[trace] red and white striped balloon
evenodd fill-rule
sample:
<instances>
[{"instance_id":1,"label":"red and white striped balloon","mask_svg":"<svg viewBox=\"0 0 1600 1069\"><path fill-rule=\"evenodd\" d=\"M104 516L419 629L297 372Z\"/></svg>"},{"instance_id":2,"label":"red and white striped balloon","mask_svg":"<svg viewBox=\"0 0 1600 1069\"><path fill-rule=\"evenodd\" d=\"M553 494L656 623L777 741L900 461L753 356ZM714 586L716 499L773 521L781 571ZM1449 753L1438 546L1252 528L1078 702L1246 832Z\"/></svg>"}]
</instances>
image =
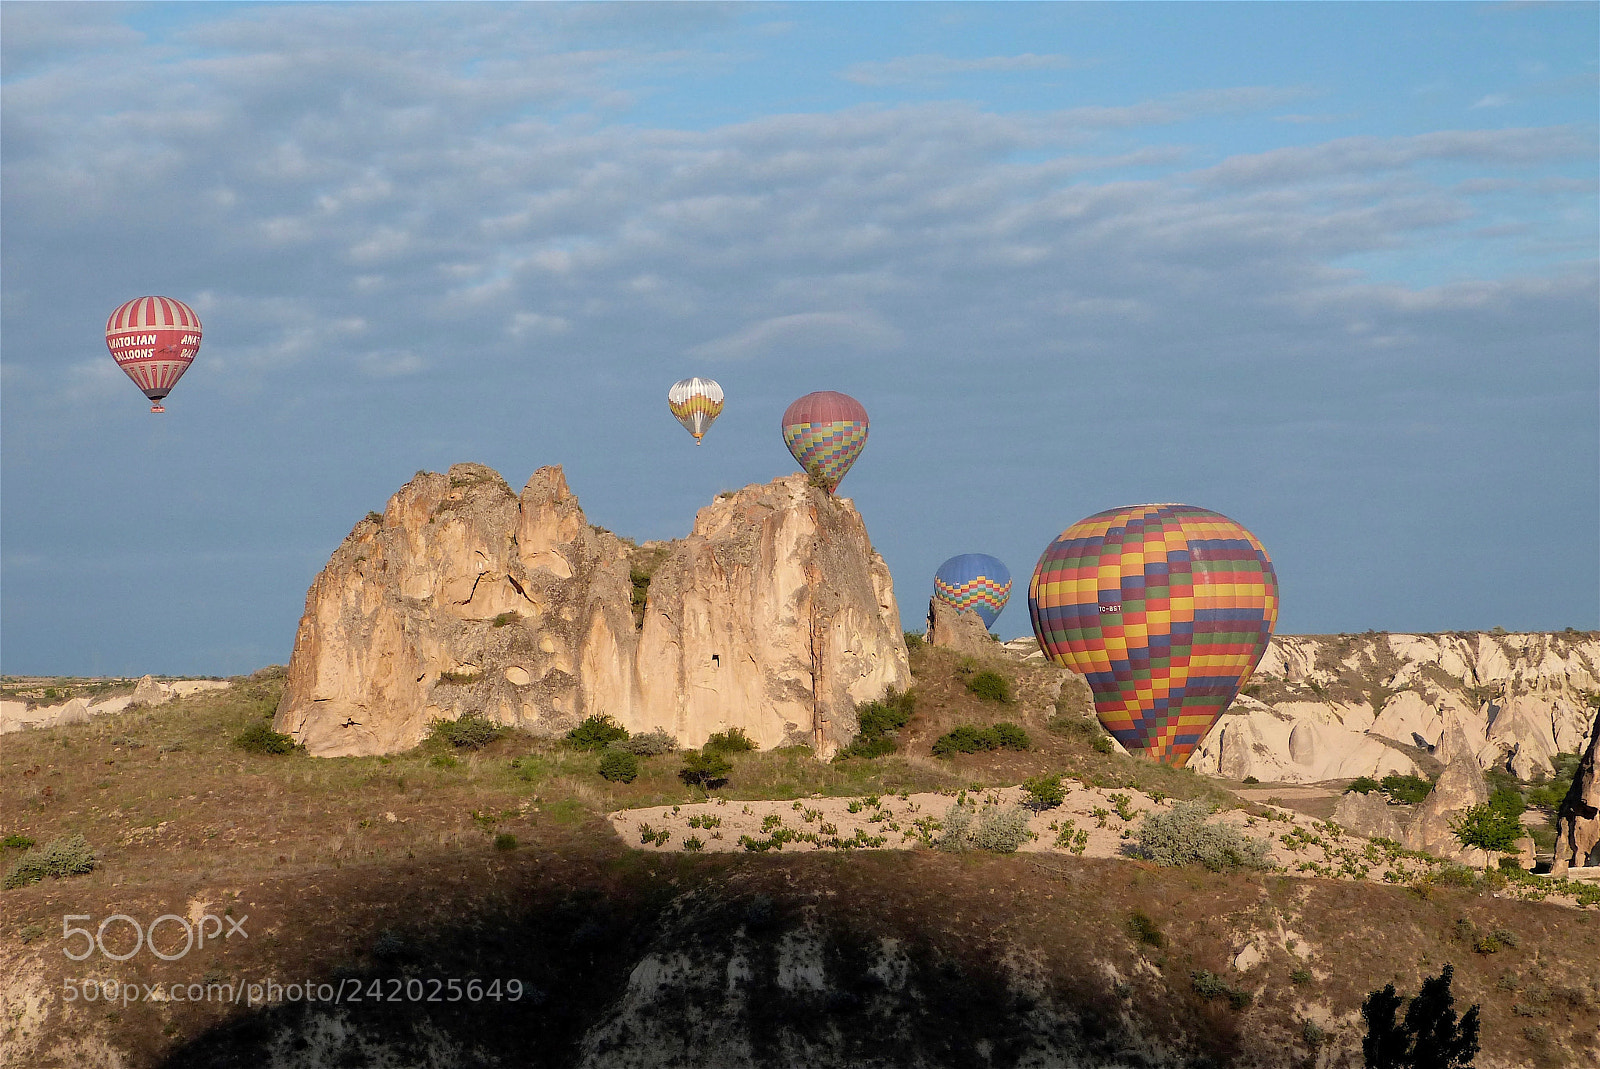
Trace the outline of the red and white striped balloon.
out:
<instances>
[{"instance_id":1,"label":"red and white striped balloon","mask_svg":"<svg viewBox=\"0 0 1600 1069\"><path fill-rule=\"evenodd\" d=\"M198 351L202 336L201 322L195 312L183 302L166 297L146 296L125 302L107 319L105 344L118 365L152 402L151 412L165 412L161 402L189 367Z\"/></svg>"}]
</instances>

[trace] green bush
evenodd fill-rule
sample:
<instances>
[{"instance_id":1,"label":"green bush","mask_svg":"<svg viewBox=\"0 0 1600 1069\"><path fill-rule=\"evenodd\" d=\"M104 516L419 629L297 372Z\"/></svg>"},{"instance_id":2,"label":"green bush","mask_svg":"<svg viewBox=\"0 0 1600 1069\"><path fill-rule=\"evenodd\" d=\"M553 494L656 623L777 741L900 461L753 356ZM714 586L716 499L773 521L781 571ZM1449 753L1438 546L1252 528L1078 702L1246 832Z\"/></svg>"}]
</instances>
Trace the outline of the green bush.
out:
<instances>
[{"instance_id":1,"label":"green bush","mask_svg":"<svg viewBox=\"0 0 1600 1069\"><path fill-rule=\"evenodd\" d=\"M1368 1027L1362 1046L1365 1065L1396 1069L1469 1069L1479 1051L1480 1010L1476 1004L1458 1018L1451 989L1453 967L1446 963L1439 976L1424 979L1418 994L1410 1000L1402 1020L1397 1014L1406 1001L1391 984L1370 993L1360 1009Z\"/></svg>"},{"instance_id":2,"label":"green bush","mask_svg":"<svg viewBox=\"0 0 1600 1069\"><path fill-rule=\"evenodd\" d=\"M601 756L598 771L604 779L614 782L631 783L639 776L639 760L635 754L620 749L607 749Z\"/></svg>"},{"instance_id":3,"label":"green bush","mask_svg":"<svg viewBox=\"0 0 1600 1069\"><path fill-rule=\"evenodd\" d=\"M1209 804L1198 800L1179 802L1170 812L1152 812L1145 817L1139 833L1139 849L1147 858L1162 866L1200 864L1212 871L1229 871L1241 868L1261 869L1267 867L1267 843L1247 837L1231 825L1206 822L1211 810Z\"/></svg>"},{"instance_id":4,"label":"green bush","mask_svg":"<svg viewBox=\"0 0 1600 1069\"><path fill-rule=\"evenodd\" d=\"M925 636L924 632L909 631L903 632L903 637L908 650L914 650L919 648L924 644Z\"/></svg>"},{"instance_id":5,"label":"green bush","mask_svg":"<svg viewBox=\"0 0 1600 1069\"><path fill-rule=\"evenodd\" d=\"M1343 793L1353 793L1368 794L1373 791L1381 789L1381 784L1376 780L1368 776L1362 776L1353 780L1348 784Z\"/></svg>"},{"instance_id":6,"label":"green bush","mask_svg":"<svg viewBox=\"0 0 1600 1069\"><path fill-rule=\"evenodd\" d=\"M983 806L971 834L972 845L976 848L998 853L1013 853L1033 836L1028 827L1030 814L1026 808L1019 806L1003 808L999 806Z\"/></svg>"},{"instance_id":7,"label":"green bush","mask_svg":"<svg viewBox=\"0 0 1600 1069\"><path fill-rule=\"evenodd\" d=\"M1451 825L1457 837L1464 845L1494 852L1510 852L1515 850L1517 841L1524 834L1519 821L1504 808L1497 808L1494 802L1490 801L1469 807Z\"/></svg>"},{"instance_id":8,"label":"green bush","mask_svg":"<svg viewBox=\"0 0 1600 1069\"><path fill-rule=\"evenodd\" d=\"M274 731L269 721L261 720L252 723L234 737L232 745L248 753L264 755L283 755L293 753L298 746L291 735Z\"/></svg>"},{"instance_id":9,"label":"green bush","mask_svg":"<svg viewBox=\"0 0 1600 1069\"><path fill-rule=\"evenodd\" d=\"M99 862L82 834L54 839L43 847L30 850L15 862L7 871L2 885L6 890L41 881L46 876L59 878L91 872Z\"/></svg>"},{"instance_id":10,"label":"green bush","mask_svg":"<svg viewBox=\"0 0 1600 1069\"><path fill-rule=\"evenodd\" d=\"M1019 751L1026 751L1031 749L1031 741L1025 730L1019 725L1008 722L998 722L990 729L997 741L996 749L1007 749Z\"/></svg>"},{"instance_id":11,"label":"green bush","mask_svg":"<svg viewBox=\"0 0 1600 1069\"><path fill-rule=\"evenodd\" d=\"M1029 778L1022 785L1028 797L1024 804L1030 808L1041 812L1059 805L1065 800L1065 789L1061 781L1061 776L1057 774L1047 776L1043 775Z\"/></svg>"},{"instance_id":12,"label":"green bush","mask_svg":"<svg viewBox=\"0 0 1600 1069\"><path fill-rule=\"evenodd\" d=\"M1165 946L1165 937L1154 920L1145 913L1136 910L1130 915L1127 925L1128 934L1138 943L1160 949Z\"/></svg>"},{"instance_id":13,"label":"green bush","mask_svg":"<svg viewBox=\"0 0 1600 1069\"><path fill-rule=\"evenodd\" d=\"M1407 804L1418 804L1425 800L1432 789L1432 782L1417 775L1387 775L1381 782L1381 788L1395 800Z\"/></svg>"},{"instance_id":14,"label":"green bush","mask_svg":"<svg viewBox=\"0 0 1600 1069\"><path fill-rule=\"evenodd\" d=\"M625 738L615 743L616 748L638 756L655 756L675 752L678 746L677 739L663 729L658 728L652 732L644 733Z\"/></svg>"},{"instance_id":15,"label":"green bush","mask_svg":"<svg viewBox=\"0 0 1600 1069\"><path fill-rule=\"evenodd\" d=\"M577 727L567 733L564 740L575 749L588 751L601 750L613 744L629 738L629 732L624 728L616 724L609 715L593 715L588 717Z\"/></svg>"},{"instance_id":16,"label":"green bush","mask_svg":"<svg viewBox=\"0 0 1600 1069\"><path fill-rule=\"evenodd\" d=\"M515 835L510 833L501 833L496 835L494 842L494 849L502 851L509 851L518 848L518 841Z\"/></svg>"},{"instance_id":17,"label":"green bush","mask_svg":"<svg viewBox=\"0 0 1600 1069\"><path fill-rule=\"evenodd\" d=\"M25 849L35 845L36 841L28 836L12 833L0 840L0 848L11 849Z\"/></svg>"},{"instance_id":18,"label":"green bush","mask_svg":"<svg viewBox=\"0 0 1600 1069\"><path fill-rule=\"evenodd\" d=\"M894 734L908 723L914 710L915 699L912 692L899 693L891 686L883 699L859 705L856 710L859 728L856 738L836 756L836 760L852 757L869 758L881 757L893 752L898 745Z\"/></svg>"},{"instance_id":19,"label":"green bush","mask_svg":"<svg viewBox=\"0 0 1600 1069\"><path fill-rule=\"evenodd\" d=\"M709 790L725 783L732 770L732 764L718 752L706 751L689 751L684 754L684 764L677 775L687 784Z\"/></svg>"},{"instance_id":20,"label":"green bush","mask_svg":"<svg viewBox=\"0 0 1600 1069\"><path fill-rule=\"evenodd\" d=\"M754 751L757 745L745 733L742 727L733 727L724 732L713 733L707 740L703 748L706 752L732 753Z\"/></svg>"},{"instance_id":21,"label":"green bush","mask_svg":"<svg viewBox=\"0 0 1600 1069\"><path fill-rule=\"evenodd\" d=\"M968 724L959 725L933 743L932 751L935 756L947 757L959 753L972 753L1003 749L1026 750L1030 748L1030 740L1025 730L1015 724L1002 722L984 730Z\"/></svg>"},{"instance_id":22,"label":"green bush","mask_svg":"<svg viewBox=\"0 0 1600 1069\"><path fill-rule=\"evenodd\" d=\"M1253 997L1248 991L1233 987L1220 977L1208 971L1194 971L1191 975L1192 988L1205 999L1226 998L1235 1010L1243 1009L1249 1005Z\"/></svg>"},{"instance_id":23,"label":"green bush","mask_svg":"<svg viewBox=\"0 0 1600 1069\"><path fill-rule=\"evenodd\" d=\"M430 723L430 739L459 749L476 750L481 749L505 734L505 729L483 715L476 713L468 713L454 720L436 719Z\"/></svg>"},{"instance_id":24,"label":"green bush","mask_svg":"<svg viewBox=\"0 0 1600 1069\"><path fill-rule=\"evenodd\" d=\"M1011 687L1006 677L992 670L985 670L975 674L966 681L968 691L981 699L1005 703L1011 702Z\"/></svg>"}]
</instances>

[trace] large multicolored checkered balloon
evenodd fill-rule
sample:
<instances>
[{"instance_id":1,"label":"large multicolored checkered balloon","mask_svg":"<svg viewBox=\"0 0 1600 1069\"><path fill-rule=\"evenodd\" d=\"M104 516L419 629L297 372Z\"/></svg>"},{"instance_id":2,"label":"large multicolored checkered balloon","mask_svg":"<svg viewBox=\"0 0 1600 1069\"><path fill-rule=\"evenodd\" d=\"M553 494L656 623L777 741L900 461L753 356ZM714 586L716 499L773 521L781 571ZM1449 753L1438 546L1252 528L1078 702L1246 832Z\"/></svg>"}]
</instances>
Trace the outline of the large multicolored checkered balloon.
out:
<instances>
[{"instance_id":1,"label":"large multicolored checkered balloon","mask_svg":"<svg viewBox=\"0 0 1600 1069\"><path fill-rule=\"evenodd\" d=\"M869 423L866 411L855 399L839 392L821 391L809 394L793 402L783 414L781 428L788 449L808 474L831 495L860 454L868 437Z\"/></svg>"},{"instance_id":2,"label":"large multicolored checkered balloon","mask_svg":"<svg viewBox=\"0 0 1600 1069\"><path fill-rule=\"evenodd\" d=\"M695 440L696 446L700 445L704 435L723 408L724 396L721 386L713 380L694 377L676 382L669 390L669 409Z\"/></svg>"},{"instance_id":3,"label":"large multicolored checkered balloon","mask_svg":"<svg viewBox=\"0 0 1600 1069\"><path fill-rule=\"evenodd\" d=\"M106 342L111 355L120 367L152 403L151 412L165 412L161 402L188 368L197 354L202 336L201 324L193 309L182 302L167 297L147 296L126 302L111 313L106 326Z\"/></svg>"},{"instance_id":4,"label":"large multicolored checkered balloon","mask_svg":"<svg viewBox=\"0 0 1600 1069\"><path fill-rule=\"evenodd\" d=\"M1007 567L996 558L985 554L967 553L950 558L937 569L934 581L935 597L961 610L970 610L977 613L987 628L991 627L1007 603L1012 589L1012 579Z\"/></svg>"},{"instance_id":5,"label":"large multicolored checkered balloon","mask_svg":"<svg viewBox=\"0 0 1600 1069\"><path fill-rule=\"evenodd\" d=\"M1180 768L1244 684L1264 653L1277 619L1278 591L1274 568L1258 540L1245 528L1217 512L1183 504L1148 504L1102 511L1068 528L1044 550L1029 587L1029 608L1035 634L1044 652L1057 663L1088 677L1099 720L1128 749Z\"/></svg>"}]
</instances>

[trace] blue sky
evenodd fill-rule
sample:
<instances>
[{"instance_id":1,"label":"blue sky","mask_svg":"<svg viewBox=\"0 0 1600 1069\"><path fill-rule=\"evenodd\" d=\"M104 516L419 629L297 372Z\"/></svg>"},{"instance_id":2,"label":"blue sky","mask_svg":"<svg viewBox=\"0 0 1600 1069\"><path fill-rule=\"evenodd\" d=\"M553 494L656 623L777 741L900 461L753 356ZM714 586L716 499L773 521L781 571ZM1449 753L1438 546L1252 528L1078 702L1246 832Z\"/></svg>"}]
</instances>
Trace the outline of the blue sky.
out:
<instances>
[{"instance_id":1,"label":"blue sky","mask_svg":"<svg viewBox=\"0 0 1600 1069\"><path fill-rule=\"evenodd\" d=\"M1144 501L1187 501L1229 514L1263 539L1281 576L1283 632L1600 627L1600 247L1595 4L4 5L0 7L0 669L7 673L236 673L287 659L307 586L350 527L419 470L478 460L520 486L538 465L562 463L591 520L638 539L681 536L716 492L794 471L776 425L787 402L816 388L850 392L873 414L870 444L843 484L893 571L907 627L918 626L937 564L960 551L998 555L1019 580L998 632L1026 634L1025 577L1058 531L1098 509ZM157 418L105 353L102 324L117 303L150 292L189 301L206 324L201 355ZM665 410L666 387L692 373L721 381L729 406L699 450Z\"/></svg>"}]
</instances>

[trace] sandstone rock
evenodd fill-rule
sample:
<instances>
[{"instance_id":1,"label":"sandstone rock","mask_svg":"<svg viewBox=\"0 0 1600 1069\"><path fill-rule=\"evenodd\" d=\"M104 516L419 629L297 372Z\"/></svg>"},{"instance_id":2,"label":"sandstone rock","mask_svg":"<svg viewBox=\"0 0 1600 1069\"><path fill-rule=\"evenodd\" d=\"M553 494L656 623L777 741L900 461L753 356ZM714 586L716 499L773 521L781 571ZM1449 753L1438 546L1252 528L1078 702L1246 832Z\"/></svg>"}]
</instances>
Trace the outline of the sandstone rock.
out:
<instances>
[{"instance_id":1,"label":"sandstone rock","mask_svg":"<svg viewBox=\"0 0 1600 1069\"><path fill-rule=\"evenodd\" d=\"M86 723L90 720L88 703L83 698L74 698L61 707L55 718L55 725L62 725Z\"/></svg>"},{"instance_id":2,"label":"sandstone rock","mask_svg":"<svg viewBox=\"0 0 1600 1069\"><path fill-rule=\"evenodd\" d=\"M1551 875L1558 876L1566 874L1569 869L1600 865L1600 771L1596 768L1600 759L1600 719L1597 719L1568 793L1557 811L1557 838Z\"/></svg>"},{"instance_id":3,"label":"sandstone rock","mask_svg":"<svg viewBox=\"0 0 1600 1069\"><path fill-rule=\"evenodd\" d=\"M927 641L932 646L949 648L959 653L972 656L985 656L997 652L997 644L991 637L981 618L975 612L958 610L953 606L935 597L930 599L927 633Z\"/></svg>"},{"instance_id":4,"label":"sandstone rock","mask_svg":"<svg viewBox=\"0 0 1600 1069\"><path fill-rule=\"evenodd\" d=\"M1370 838L1385 838L1398 843L1403 841L1403 831L1400 823L1384 796L1375 791L1365 794L1354 792L1343 794L1336 805L1333 816L1335 822L1353 833Z\"/></svg>"},{"instance_id":5,"label":"sandstone rock","mask_svg":"<svg viewBox=\"0 0 1600 1069\"><path fill-rule=\"evenodd\" d=\"M1240 697L1209 731L1187 765L1193 770L1239 780L1251 775L1265 782L1306 783L1362 776L1380 777L1392 774L1413 774L1418 770L1409 757L1371 737L1343 728L1337 717L1323 709L1325 715L1314 719L1293 717L1249 697Z\"/></svg>"},{"instance_id":6,"label":"sandstone rock","mask_svg":"<svg viewBox=\"0 0 1600 1069\"><path fill-rule=\"evenodd\" d=\"M150 675L145 675L138 681L130 701L131 705L148 706L155 706L163 704L173 699L173 692L167 684L158 682Z\"/></svg>"},{"instance_id":7,"label":"sandstone rock","mask_svg":"<svg viewBox=\"0 0 1600 1069\"><path fill-rule=\"evenodd\" d=\"M1484 633L1429 635L1379 634L1328 636L1275 636L1252 678L1252 692L1266 695L1273 710L1297 720L1311 720L1328 727L1390 739L1408 746L1437 747L1447 720L1459 721L1481 768L1506 768L1525 778L1551 771L1554 754L1582 749L1596 714L1585 698L1600 687L1600 633L1570 632L1541 634ZM1293 729L1280 740L1270 731L1253 741L1264 748L1253 773L1266 780L1268 767L1294 768L1304 764L1278 744L1287 743ZM1227 720L1224 716L1200 748L1218 752ZM1302 759L1319 736L1301 734ZM1374 711L1366 699L1382 694L1390 696Z\"/></svg>"},{"instance_id":8,"label":"sandstone rock","mask_svg":"<svg viewBox=\"0 0 1600 1069\"><path fill-rule=\"evenodd\" d=\"M1480 866L1486 864L1488 859L1484 851L1466 847L1457 838L1453 824L1467 808L1489 801L1490 793L1486 780L1469 743L1458 722L1452 720L1445 728L1438 755L1447 762L1447 767L1408 825L1402 841L1406 847Z\"/></svg>"},{"instance_id":9,"label":"sandstone rock","mask_svg":"<svg viewBox=\"0 0 1600 1069\"><path fill-rule=\"evenodd\" d=\"M538 733L563 733L588 715L607 714L632 731L665 726L685 745L698 746L713 732L739 726L762 747L802 741L825 756L855 735L854 705L911 682L890 576L851 503L811 488L799 474L720 498L698 514L693 532L683 541L637 547L588 524L559 467L540 468L517 496L491 468L462 463L445 474L421 473L391 498L381 519L359 522L309 590L275 724L320 757L391 752L416 746L433 720L475 713ZM635 576L649 591L642 604L635 603Z\"/></svg>"}]
</instances>

